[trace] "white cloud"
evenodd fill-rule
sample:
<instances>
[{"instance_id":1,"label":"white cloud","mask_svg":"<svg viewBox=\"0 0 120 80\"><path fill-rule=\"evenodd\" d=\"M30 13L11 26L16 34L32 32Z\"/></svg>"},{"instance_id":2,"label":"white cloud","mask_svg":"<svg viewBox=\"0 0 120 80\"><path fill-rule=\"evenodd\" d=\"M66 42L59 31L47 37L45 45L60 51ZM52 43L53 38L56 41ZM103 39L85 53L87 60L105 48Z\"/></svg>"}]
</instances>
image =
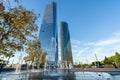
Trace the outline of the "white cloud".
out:
<instances>
[{"instance_id":1,"label":"white cloud","mask_svg":"<svg viewBox=\"0 0 120 80\"><path fill-rule=\"evenodd\" d=\"M103 60L105 56L109 56L114 55L114 54L116 51L120 52L120 32L118 33L114 33L112 36L112 37L107 38L103 40L100 40L92 42L87 42L76 40L72 40L72 44L73 56L74 61L81 62L85 62L85 64L87 59L89 63L96 60L95 57L95 53L97 56L98 60Z\"/></svg>"},{"instance_id":2,"label":"white cloud","mask_svg":"<svg viewBox=\"0 0 120 80\"><path fill-rule=\"evenodd\" d=\"M81 49L78 53L79 53L79 55L89 50L89 47Z\"/></svg>"},{"instance_id":3,"label":"white cloud","mask_svg":"<svg viewBox=\"0 0 120 80\"><path fill-rule=\"evenodd\" d=\"M77 40L71 40L71 42L73 45L76 44L81 44L81 41Z\"/></svg>"},{"instance_id":4,"label":"white cloud","mask_svg":"<svg viewBox=\"0 0 120 80\"><path fill-rule=\"evenodd\" d=\"M113 45L120 43L120 32L116 32L114 33L113 33L111 37L105 40L98 41L96 44L96 46L100 46Z\"/></svg>"},{"instance_id":5,"label":"white cloud","mask_svg":"<svg viewBox=\"0 0 120 80\"><path fill-rule=\"evenodd\" d=\"M83 44L87 46L96 45L96 42L86 42L87 43Z\"/></svg>"},{"instance_id":6,"label":"white cloud","mask_svg":"<svg viewBox=\"0 0 120 80\"><path fill-rule=\"evenodd\" d=\"M102 46L109 45L113 44L120 43L120 39L118 38L114 38L116 39L109 39L100 41L96 43L96 46Z\"/></svg>"},{"instance_id":7,"label":"white cloud","mask_svg":"<svg viewBox=\"0 0 120 80\"><path fill-rule=\"evenodd\" d=\"M113 35L117 37L120 37L120 32L115 32Z\"/></svg>"}]
</instances>

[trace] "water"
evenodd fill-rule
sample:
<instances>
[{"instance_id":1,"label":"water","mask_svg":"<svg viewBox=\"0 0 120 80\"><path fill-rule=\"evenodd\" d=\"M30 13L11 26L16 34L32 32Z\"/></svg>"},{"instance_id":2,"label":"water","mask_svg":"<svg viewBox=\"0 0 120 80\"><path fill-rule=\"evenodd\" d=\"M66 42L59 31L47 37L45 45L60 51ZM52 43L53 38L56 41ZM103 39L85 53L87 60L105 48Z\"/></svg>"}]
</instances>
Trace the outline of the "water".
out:
<instances>
[{"instance_id":1,"label":"water","mask_svg":"<svg viewBox=\"0 0 120 80\"><path fill-rule=\"evenodd\" d=\"M20 72L21 68L22 60L22 54L20 54L18 63L16 69L15 73L16 71L16 73Z\"/></svg>"},{"instance_id":2,"label":"water","mask_svg":"<svg viewBox=\"0 0 120 80\"><path fill-rule=\"evenodd\" d=\"M44 67L44 70L47 70L48 62L47 63L48 56L46 54L46 59Z\"/></svg>"},{"instance_id":3,"label":"water","mask_svg":"<svg viewBox=\"0 0 120 80\"><path fill-rule=\"evenodd\" d=\"M78 72L74 74L78 75L76 76L76 80L113 80L111 75L107 73L95 72ZM81 75L82 75L82 76L81 77Z\"/></svg>"},{"instance_id":4,"label":"water","mask_svg":"<svg viewBox=\"0 0 120 80\"><path fill-rule=\"evenodd\" d=\"M67 69L52 69L50 70L45 70L47 71L42 70L28 71L22 71L18 73L12 72L2 72L0 75L0 80L120 80L120 75L115 75L113 76L107 73L101 72L71 72Z\"/></svg>"}]
</instances>

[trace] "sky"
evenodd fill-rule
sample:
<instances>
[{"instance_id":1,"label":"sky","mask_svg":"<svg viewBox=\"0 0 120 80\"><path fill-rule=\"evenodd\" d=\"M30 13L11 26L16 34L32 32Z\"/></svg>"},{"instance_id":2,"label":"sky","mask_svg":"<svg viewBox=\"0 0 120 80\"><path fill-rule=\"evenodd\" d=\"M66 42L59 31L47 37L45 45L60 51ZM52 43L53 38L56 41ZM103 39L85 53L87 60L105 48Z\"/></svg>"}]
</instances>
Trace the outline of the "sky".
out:
<instances>
[{"instance_id":1,"label":"sky","mask_svg":"<svg viewBox=\"0 0 120 80\"><path fill-rule=\"evenodd\" d=\"M95 53L98 59L99 60L103 60L106 55L108 57L114 55L115 51L120 52L120 4L119 6L120 0L33 0L20 0L23 1L19 4L22 4L26 9L31 10L36 14L39 14L40 12L40 17L37 21L37 24L39 27L40 30L40 27L44 13L45 7L49 2L54 1L57 3L57 20L58 32L59 30L59 26L61 21L66 21L68 24L70 33L72 50L74 62L90 63L91 62L96 60L95 57Z\"/></svg>"}]
</instances>

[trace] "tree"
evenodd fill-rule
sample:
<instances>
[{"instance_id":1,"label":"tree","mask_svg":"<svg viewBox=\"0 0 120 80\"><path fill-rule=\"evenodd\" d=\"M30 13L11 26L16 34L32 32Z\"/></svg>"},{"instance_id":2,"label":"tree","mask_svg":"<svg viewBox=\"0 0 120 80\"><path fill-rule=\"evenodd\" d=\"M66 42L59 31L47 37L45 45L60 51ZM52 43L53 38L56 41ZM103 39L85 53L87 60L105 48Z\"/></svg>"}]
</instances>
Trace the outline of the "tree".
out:
<instances>
[{"instance_id":1,"label":"tree","mask_svg":"<svg viewBox=\"0 0 120 80\"><path fill-rule=\"evenodd\" d=\"M36 32L38 27L37 26L35 23L35 22L37 18L35 14L31 11L25 9L23 6L19 5L17 7L13 8L8 8L8 10L5 10L5 5L4 7L3 2L1 2L0 5L0 56L3 55L7 57L7 55L11 56L14 55L15 51L18 51L16 50L20 51L22 49L23 45L24 44L26 43L28 38L26 37L30 36L28 37L33 37L33 32ZM20 0L16 0L14 1L18 1ZM9 55L10 54L12 55Z\"/></svg>"},{"instance_id":2,"label":"tree","mask_svg":"<svg viewBox=\"0 0 120 80\"><path fill-rule=\"evenodd\" d=\"M120 54L117 52L115 52L115 62L116 64L120 64Z\"/></svg>"},{"instance_id":3,"label":"tree","mask_svg":"<svg viewBox=\"0 0 120 80\"><path fill-rule=\"evenodd\" d=\"M41 51L40 42L37 40L33 40L28 42L28 46L26 50L26 51L28 55L25 57L24 58L25 62L29 62L30 65L30 62L33 66L33 64L39 67L41 65L39 64L44 64L45 62L46 53L42 50Z\"/></svg>"},{"instance_id":4,"label":"tree","mask_svg":"<svg viewBox=\"0 0 120 80\"><path fill-rule=\"evenodd\" d=\"M114 57L106 57L105 55L104 64L112 64L113 61L114 63L113 58Z\"/></svg>"}]
</instances>

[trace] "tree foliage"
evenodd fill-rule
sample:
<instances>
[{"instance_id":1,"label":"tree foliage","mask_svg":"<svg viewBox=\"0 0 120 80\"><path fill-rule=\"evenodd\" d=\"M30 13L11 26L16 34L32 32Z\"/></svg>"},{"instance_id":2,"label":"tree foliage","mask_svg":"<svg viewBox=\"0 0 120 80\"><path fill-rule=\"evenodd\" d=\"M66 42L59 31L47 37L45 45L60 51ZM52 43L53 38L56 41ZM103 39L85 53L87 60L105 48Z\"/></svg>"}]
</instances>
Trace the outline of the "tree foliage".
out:
<instances>
[{"instance_id":1,"label":"tree foliage","mask_svg":"<svg viewBox=\"0 0 120 80\"><path fill-rule=\"evenodd\" d=\"M105 55L104 64L112 64L113 61L114 63L113 57L106 57Z\"/></svg>"},{"instance_id":2,"label":"tree foliage","mask_svg":"<svg viewBox=\"0 0 120 80\"><path fill-rule=\"evenodd\" d=\"M117 51L115 54L115 63L120 64L120 55Z\"/></svg>"},{"instance_id":3,"label":"tree foliage","mask_svg":"<svg viewBox=\"0 0 120 80\"><path fill-rule=\"evenodd\" d=\"M29 36L33 37L33 34L32 33L38 30L36 29L38 28L36 24L35 23L35 22L37 18L35 14L31 11L25 9L23 6L19 5L17 7L13 8L8 8L8 11L4 10L4 8L1 8L5 6L1 3L0 4L0 56L3 55L7 57L8 57L9 54L9 57L14 55L14 52L18 50L21 50L23 46L23 44L25 44L26 43L28 38L27 38L28 36L31 37Z\"/></svg>"},{"instance_id":4,"label":"tree foliage","mask_svg":"<svg viewBox=\"0 0 120 80\"><path fill-rule=\"evenodd\" d=\"M39 64L44 64L45 62L46 53L42 50L40 49L41 47L40 46L40 42L37 40L32 40L34 41L30 41L28 42L28 46L26 50L26 51L28 55L29 56L24 57L25 62L28 63L26 62L31 62L31 64L33 64L37 66L41 65Z\"/></svg>"},{"instance_id":5,"label":"tree foliage","mask_svg":"<svg viewBox=\"0 0 120 80\"><path fill-rule=\"evenodd\" d=\"M105 58L103 61L100 62L103 62L105 64L112 64L113 63L120 64L120 54L117 52L116 51L114 56L106 57Z\"/></svg>"}]
</instances>

